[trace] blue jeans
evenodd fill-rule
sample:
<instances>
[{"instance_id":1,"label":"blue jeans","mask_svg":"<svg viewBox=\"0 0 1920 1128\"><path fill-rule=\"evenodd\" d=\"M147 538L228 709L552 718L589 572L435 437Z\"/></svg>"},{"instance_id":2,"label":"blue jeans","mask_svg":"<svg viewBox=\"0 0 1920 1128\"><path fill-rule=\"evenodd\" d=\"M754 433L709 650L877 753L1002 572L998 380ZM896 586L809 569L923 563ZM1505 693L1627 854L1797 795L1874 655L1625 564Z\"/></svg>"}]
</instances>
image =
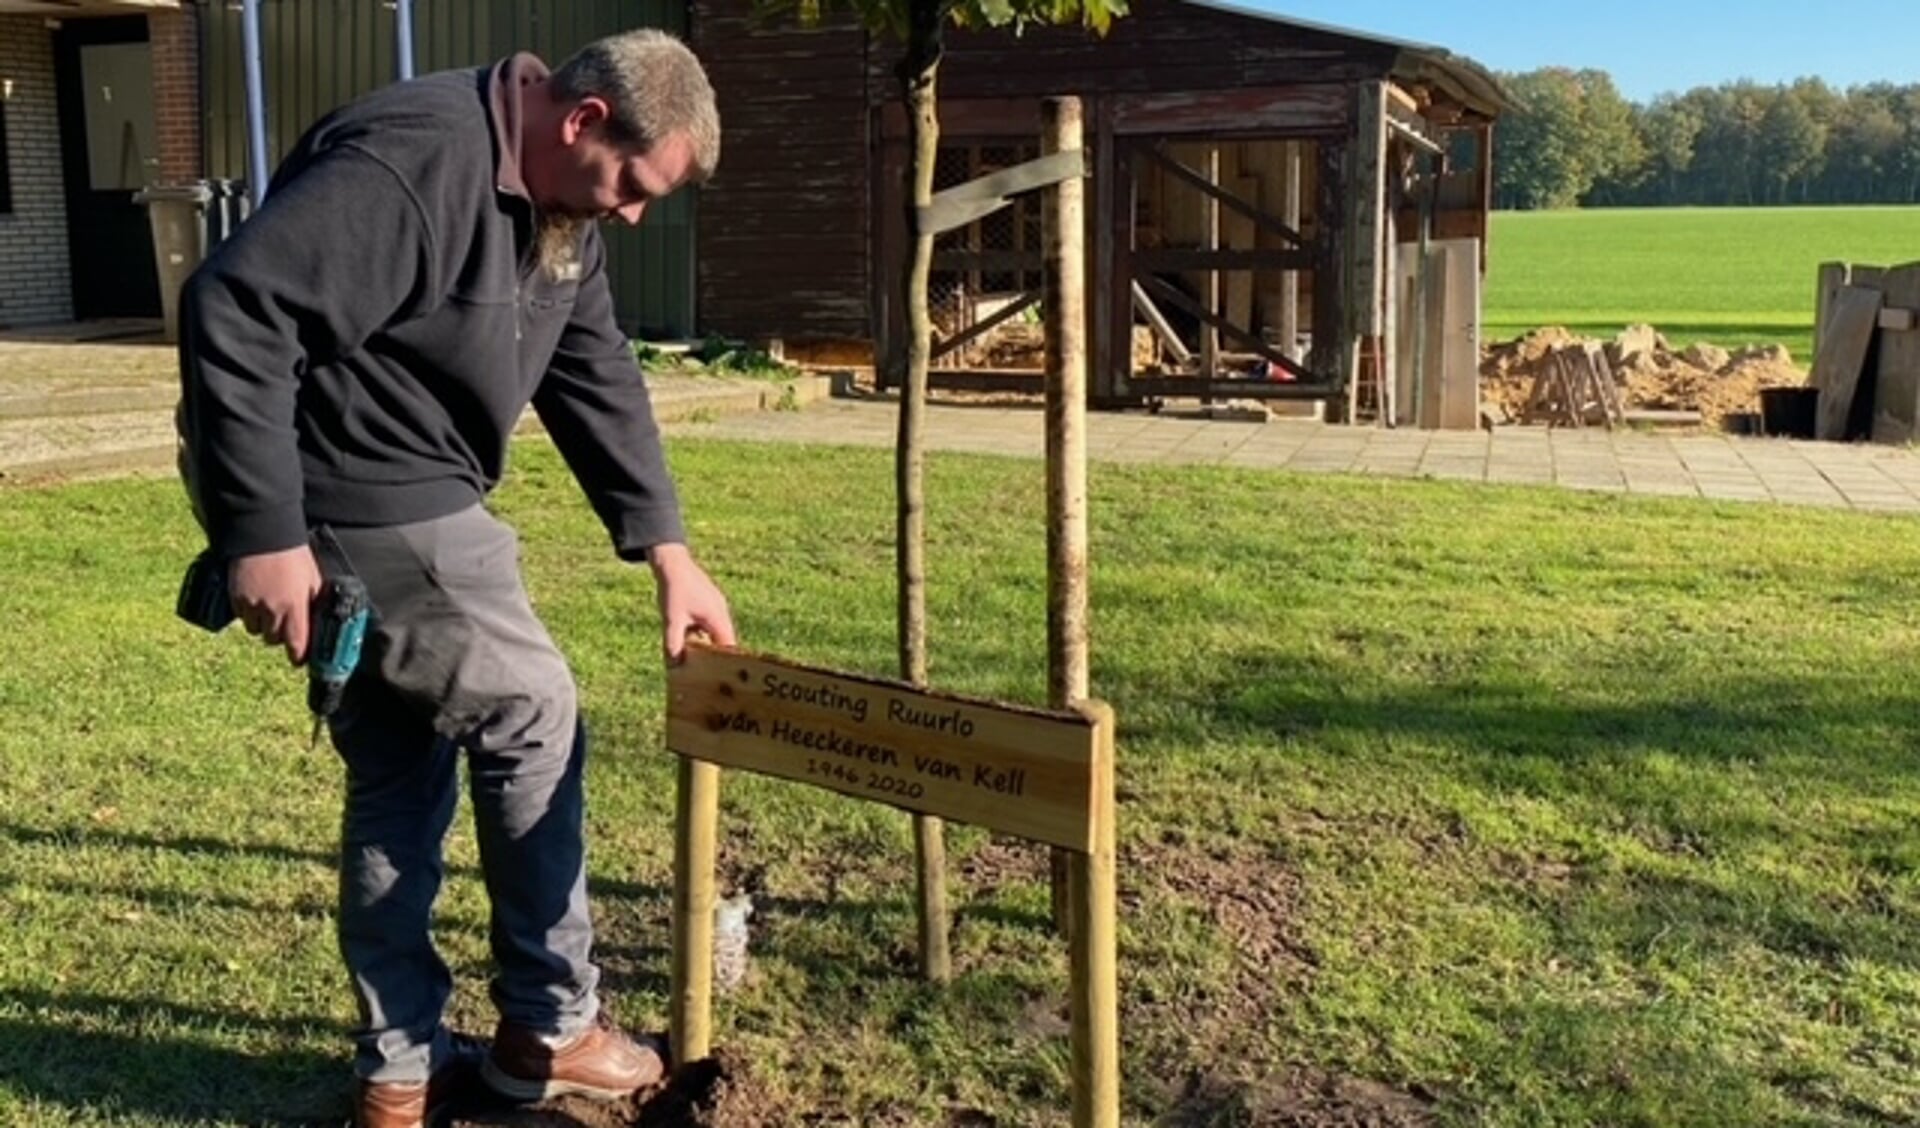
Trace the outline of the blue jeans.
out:
<instances>
[{"instance_id":1,"label":"blue jeans","mask_svg":"<svg viewBox=\"0 0 1920 1128\"><path fill-rule=\"evenodd\" d=\"M339 941L359 1003L355 1069L372 1081L424 1081L447 1051L441 1020L453 977L430 939L431 910L444 876L443 842L455 809L458 754L465 751L482 869L491 906L492 998L502 1020L550 1034L568 1035L593 1022L598 1010L585 879L583 772L587 745L567 664L534 614L519 575L517 537L479 506L444 518L400 526L334 529L347 562L367 586L375 611L362 661L330 728L347 771L340 872Z\"/></svg>"}]
</instances>

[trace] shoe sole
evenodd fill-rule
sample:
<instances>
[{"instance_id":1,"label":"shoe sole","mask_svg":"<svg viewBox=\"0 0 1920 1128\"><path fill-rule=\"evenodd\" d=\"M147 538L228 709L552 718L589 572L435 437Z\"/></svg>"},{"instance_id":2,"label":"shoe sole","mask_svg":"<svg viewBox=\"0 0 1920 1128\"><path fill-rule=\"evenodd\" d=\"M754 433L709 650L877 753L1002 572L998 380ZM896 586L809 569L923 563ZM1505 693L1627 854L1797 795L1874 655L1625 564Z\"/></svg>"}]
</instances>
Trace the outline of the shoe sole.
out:
<instances>
[{"instance_id":1,"label":"shoe sole","mask_svg":"<svg viewBox=\"0 0 1920 1128\"><path fill-rule=\"evenodd\" d=\"M600 1102L613 1102L631 1095L652 1082L646 1079L629 1088L613 1089L560 1080L530 1081L507 1074L489 1057L481 1067L482 1077L486 1084L497 1092L514 1100L528 1103L549 1100L564 1096L576 1096Z\"/></svg>"}]
</instances>

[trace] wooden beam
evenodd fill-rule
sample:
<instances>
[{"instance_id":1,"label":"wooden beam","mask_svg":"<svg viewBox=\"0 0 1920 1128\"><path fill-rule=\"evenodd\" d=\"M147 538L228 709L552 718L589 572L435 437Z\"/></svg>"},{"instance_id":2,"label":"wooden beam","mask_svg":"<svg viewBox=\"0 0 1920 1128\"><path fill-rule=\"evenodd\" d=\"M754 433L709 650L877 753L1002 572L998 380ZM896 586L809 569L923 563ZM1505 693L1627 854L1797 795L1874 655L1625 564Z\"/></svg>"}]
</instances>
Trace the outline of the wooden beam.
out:
<instances>
[{"instance_id":1,"label":"wooden beam","mask_svg":"<svg viewBox=\"0 0 1920 1128\"><path fill-rule=\"evenodd\" d=\"M1358 83L1355 94L1355 135L1349 156L1345 189L1349 224L1344 236L1345 258L1350 267L1342 340L1342 370L1348 383L1347 422L1355 422L1359 405L1359 382L1365 343L1379 341L1384 325L1382 298L1382 249L1385 218L1387 127L1384 81Z\"/></svg>"},{"instance_id":2,"label":"wooden beam","mask_svg":"<svg viewBox=\"0 0 1920 1128\"><path fill-rule=\"evenodd\" d=\"M989 317L950 339L937 343L931 353L932 358L937 359L977 339L1030 308L1041 300L1038 292L1026 292L1018 300L1005 306Z\"/></svg>"},{"instance_id":3,"label":"wooden beam","mask_svg":"<svg viewBox=\"0 0 1920 1128\"><path fill-rule=\"evenodd\" d=\"M1130 288L1134 306L1145 318L1155 334L1162 343L1174 356L1177 361L1183 365L1191 361L1192 353L1178 336L1150 297L1137 281L1131 281Z\"/></svg>"},{"instance_id":4,"label":"wooden beam","mask_svg":"<svg viewBox=\"0 0 1920 1128\"><path fill-rule=\"evenodd\" d=\"M1148 277L1139 281L1150 290L1168 303L1239 342L1242 346L1304 380L1313 378L1313 374L1248 330L1234 324L1206 309L1171 285L1156 278Z\"/></svg>"},{"instance_id":5,"label":"wooden beam","mask_svg":"<svg viewBox=\"0 0 1920 1128\"><path fill-rule=\"evenodd\" d=\"M936 235L974 222L1010 204L1014 197L1069 179L1085 178L1088 171L1088 155L1083 148L1068 152L1056 153L1004 169L935 194L919 212L920 233Z\"/></svg>"},{"instance_id":6,"label":"wooden beam","mask_svg":"<svg viewBox=\"0 0 1920 1128\"><path fill-rule=\"evenodd\" d=\"M714 892L720 771L717 765L683 756L679 758L676 804L673 908L670 977L670 1038L676 1062L696 1061L709 1057L711 1046L711 1002Z\"/></svg>"},{"instance_id":7,"label":"wooden beam","mask_svg":"<svg viewBox=\"0 0 1920 1128\"><path fill-rule=\"evenodd\" d=\"M1303 142L1291 141L1285 143L1283 151L1283 174L1284 182L1280 221L1295 232L1302 229L1302 198ZM1283 350L1288 356L1298 358L1299 320L1299 272L1294 269L1285 269L1281 281L1279 323Z\"/></svg>"},{"instance_id":8,"label":"wooden beam","mask_svg":"<svg viewBox=\"0 0 1920 1128\"><path fill-rule=\"evenodd\" d=\"M1086 709L1098 732L1095 772L1096 835L1092 850L1072 855L1069 862L1069 901L1073 915L1070 936L1070 1042L1073 1128L1119 1128L1121 1122L1120 1087L1121 1082L1117 929L1117 836L1116 831L1114 713L1105 704L1090 704Z\"/></svg>"},{"instance_id":9,"label":"wooden beam","mask_svg":"<svg viewBox=\"0 0 1920 1128\"><path fill-rule=\"evenodd\" d=\"M1387 120L1388 127L1395 135L1415 147L1436 155L1444 154L1445 149L1442 143L1422 130L1416 125L1396 115L1390 115Z\"/></svg>"},{"instance_id":10,"label":"wooden beam","mask_svg":"<svg viewBox=\"0 0 1920 1128\"><path fill-rule=\"evenodd\" d=\"M1920 323L1920 312L1912 309L1890 307L1882 310L1879 317L1878 326L1881 330L1894 331L1913 331Z\"/></svg>"},{"instance_id":11,"label":"wooden beam","mask_svg":"<svg viewBox=\"0 0 1920 1128\"><path fill-rule=\"evenodd\" d=\"M1209 250L1155 248L1135 251L1133 256L1136 274L1182 271L1230 271L1303 269L1311 266L1314 257L1306 250L1243 250L1228 248Z\"/></svg>"},{"instance_id":12,"label":"wooden beam","mask_svg":"<svg viewBox=\"0 0 1920 1128\"><path fill-rule=\"evenodd\" d=\"M1188 377L1146 377L1134 379L1128 390L1136 396L1162 398L1184 397L1234 399L1265 399L1290 401L1313 400L1334 400L1343 393L1337 385L1324 382L1267 382L1247 380L1210 380Z\"/></svg>"},{"instance_id":13,"label":"wooden beam","mask_svg":"<svg viewBox=\"0 0 1920 1128\"><path fill-rule=\"evenodd\" d=\"M1208 147L1203 232L1203 244L1206 251L1216 253L1220 251L1220 204L1222 196L1226 194L1220 185L1220 152L1217 144ZM1213 321L1203 319L1204 326L1201 332L1201 369L1204 376L1211 378L1218 375L1219 338ZM1221 307L1220 273L1217 265L1206 267L1205 308L1217 316Z\"/></svg>"},{"instance_id":14,"label":"wooden beam","mask_svg":"<svg viewBox=\"0 0 1920 1128\"><path fill-rule=\"evenodd\" d=\"M1306 366L1343 387L1348 377L1348 360L1351 342L1345 335L1345 309L1349 299L1349 265L1343 246L1350 219L1344 206L1345 162L1343 146L1323 142L1317 146L1314 261L1311 347Z\"/></svg>"},{"instance_id":15,"label":"wooden beam","mask_svg":"<svg viewBox=\"0 0 1920 1128\"><path fill-rule=\"evenodd\" d=\"M943 250L935 253L932 264L935 271L997 272L1025 272L1038 271L1043 264L1040 249L1026 250Z\"/></svg>"},{"instance_id":16,"label":"wooden beam","mask_svg":"<svg viewBox=\"0 0 1920 1128\"><path fill-rule=\"evenodd\" d=\"M1351 113L1347 84L1321 83L1281 87L1211 91L1120 95L1115 102L1115 132L1122 135L1186 135L1253 136L1337 134L1347 131Z\"/></svg>"}]
</instances>

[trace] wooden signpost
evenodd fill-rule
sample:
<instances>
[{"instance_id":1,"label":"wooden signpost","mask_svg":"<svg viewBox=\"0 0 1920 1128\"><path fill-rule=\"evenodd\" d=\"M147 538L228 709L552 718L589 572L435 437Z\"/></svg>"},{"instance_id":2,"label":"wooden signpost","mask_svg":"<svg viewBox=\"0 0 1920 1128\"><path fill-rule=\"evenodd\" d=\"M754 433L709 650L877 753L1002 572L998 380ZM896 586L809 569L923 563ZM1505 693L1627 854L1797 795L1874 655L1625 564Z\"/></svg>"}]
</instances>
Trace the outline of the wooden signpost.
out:
<instances>
[{"instance_id":1,"label":"wooden signpost","mask_svg":"<svg viewBox=\"0 0 1920 1128\"><path fill-rule=\"evenodd\" d=\"M905 683L837 672L728 649L690 643L685 661L669 672L668 748L681 756L676 832L671 1034L676 1060L693 1061L710 1053L711 957L719 770L722 765L806 783L913 811L971 823L1066 850L1076 861L1069 891L1074 1125L1108 1128L1119 1124L1118 1005L1114 854L1113 713L1097 701L1073 711L1032 709L914 689Z\"/></svg>"},{"instance_id":2,"label":"wooden signpost","mask_svg":"<svg viewBox=\"0 0 1920 1128\"><path fill-rule=\"evenodd\" d=\"M1116 1128L1120 1124L1113 712L1089 696L1084 202L1080 180L1087 167L1080 101L1058 96L1043 100L1042 158L940 194L918 219L923 234L972 221L1007 205L1017 193L1046 188L1043 212L1048 519L1048 711L947 695L910 684L827 670L733 650L690 644L683 664L670 670L667 744L679 759L670 1023L673 1053L683 1063L709 1055L715 864L720 770L723 765L814 785L914 812L922 860L919 908L923 974L945 979L945 899L939 819L967 822L1054 847L1054 908L1069 941L1074 1128ZM924 651L909 667L924 675Z\"/></svg>"}]
</instances>

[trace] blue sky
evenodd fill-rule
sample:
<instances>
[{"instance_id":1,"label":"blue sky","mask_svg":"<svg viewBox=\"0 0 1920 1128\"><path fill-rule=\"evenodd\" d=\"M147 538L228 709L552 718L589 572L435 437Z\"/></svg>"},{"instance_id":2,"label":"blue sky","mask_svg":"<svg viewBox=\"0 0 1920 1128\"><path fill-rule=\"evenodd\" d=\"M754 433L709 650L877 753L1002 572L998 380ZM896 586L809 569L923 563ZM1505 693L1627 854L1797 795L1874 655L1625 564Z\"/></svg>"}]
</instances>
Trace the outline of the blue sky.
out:
<instances>
[{"instance_id":1,"label":"blue sky","mask_svg":"<svg viewBox=\"0 0 1920 1128\"><path fill-rule=\"evenodd\" d=\"M1770 84L1814 74L1840 87L1877 80L1920 82L1920 4L1912 0L1856 0L1846 3L1775 0L1699 0L1583 2L1576 0L1467 0L1462 4L1417 0L1229 0L1239 6L1450 48L1497 70L1517 71L1550 65L1607 69L1628 98L1642 102L1659 93L1747 78Z\"/></svg>"}]
</instances>

